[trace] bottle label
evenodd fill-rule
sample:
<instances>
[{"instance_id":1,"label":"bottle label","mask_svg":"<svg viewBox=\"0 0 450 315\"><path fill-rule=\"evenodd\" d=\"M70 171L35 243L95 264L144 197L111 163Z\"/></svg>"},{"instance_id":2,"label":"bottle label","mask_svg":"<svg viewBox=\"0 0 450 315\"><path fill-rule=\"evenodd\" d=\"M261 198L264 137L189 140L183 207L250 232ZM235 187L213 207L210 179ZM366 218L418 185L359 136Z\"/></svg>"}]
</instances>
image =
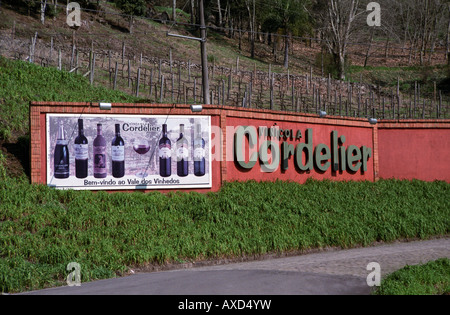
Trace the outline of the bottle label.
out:
<instances>
[{"instance_id":1,"label":"bottle label","mask_svg":"<svg viewBox=\"0 0 450 315\"><path fill-rule=\"evenodd\" d=\"M74 145L75 155L75 159L78 160L88 160L88 144L76 144Z\"/></svg>"},{"instance_id":2,"label":"bottle label","mask_svg":"<svg viewBox=\"0 0 450 315\"><path fill-rule=\"evenodd\" d=\"M177 159L178 161L183 160L187 160L189 157L189 152L187 148L183 146L177 148Z\"/></svg>"},{"instance_id":3,"label":"bottle label","mask_svg":"<svg viewBox=\"0 0 450 315\"><path fill-rule=\"evenodd\" d=\"M68 140L57 139L56 144L57 145L68 145L69 140L68 142Z\"/></svg>"},{"instance_id":4,"label":"bottle label","mask_svg":"<svg viewBox=\"0 0 450 315\"><path fill-rule=\"evenodd\" d=\"M112 146L111 149L111 153L112 161L119 162L121 162L125 160L125 147L123 146Z\"/></svg>"},{"instance_id":5,"label":"bottle label","mask_svg":"<svg viewBox=\"0 0 450 315\"><path fill-rule=\"evenodd\" d=\"M69 164L65 164L64 161L59 161L61 162L57 165L55 165L55 175L68 175L69 173Z\"/></svg>"},{"instance_id":6,"label":"bottle label","mask_svg":"<svg viewBox=\"0 0 450 315\"><path fill-rule=\"evenodd\" d=\"M171 158L171 147L167 146L161 146L159 150L159 157L163 159L167 159Z\"/></svg>"},{"instance_id":7,"label":"bottle label","mask_svg":"<svg viewBox=\"0 0 450 315\"><path fill-rule=\"evenodd\" d=\"M202 147L198 147L194 149L194 160L197 161L201 161L206 156L206 152L204 148Z\"/></svg>"},{"instance_id":8,"label":"bottle label","mask_svg":"<svg viewBox=\"0 0 450 315\"><path fill-rule=\"evenodd\" d=\"M104 146L96 146L98 147L94 147L94 173L99 174L104 174L107 172L106 167L106 153L105 155L106 147Z\"/></svg>"}]
</instances>

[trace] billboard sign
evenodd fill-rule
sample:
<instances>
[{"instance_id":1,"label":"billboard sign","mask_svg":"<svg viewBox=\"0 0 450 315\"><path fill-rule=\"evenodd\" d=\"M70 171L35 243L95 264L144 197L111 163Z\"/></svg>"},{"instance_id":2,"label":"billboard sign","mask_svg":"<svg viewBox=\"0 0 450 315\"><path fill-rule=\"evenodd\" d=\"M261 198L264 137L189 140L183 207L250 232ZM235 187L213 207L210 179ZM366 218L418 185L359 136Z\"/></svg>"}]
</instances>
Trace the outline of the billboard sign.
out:
<instances>
[{"instance_id":1,"label":"billboard sign","mask_svg":"<svg viewBox=\"0 0 450 315\"><path fill-rule=\"evenodd\" d=\"M89 190L107 190L212 188L211 168L211 116L104 115L84 114L80 115L68 114L46 114L46 129L47 185L60 189Z\"/></svg>"}]
</instances>

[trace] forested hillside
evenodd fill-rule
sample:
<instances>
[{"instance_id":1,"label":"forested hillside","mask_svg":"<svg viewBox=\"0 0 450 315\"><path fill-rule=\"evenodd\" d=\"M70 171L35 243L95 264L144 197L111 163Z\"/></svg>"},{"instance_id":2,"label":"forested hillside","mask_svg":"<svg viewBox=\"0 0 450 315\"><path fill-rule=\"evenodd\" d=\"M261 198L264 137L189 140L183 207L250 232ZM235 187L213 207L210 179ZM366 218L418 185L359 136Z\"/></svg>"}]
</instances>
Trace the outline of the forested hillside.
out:
<instances>
[{"instance_id":1,"label":"forested hillside","mask_svg":"<svg viewBox=\"0 0 450 315\"><path fill-rule=\"evenodd\" d=\"M217 33L231 39L237 39L240 52L252 58L260 58L270 57L287 68L290 62L290 55L297 55L294 46L302 42L306 47L316 45L325 53L330 55L330 63L334 65L333 74L338 78L344 78L346 61L361 65L370 65L372 58L380 59L375 54L384 54L384 62L377 61L377 65L393 66L392 61L387 59L395 59L395 66L445 63L449 49L450 10L448 1L399 0L395 1L383 0L374 3L379 6L368 5L371 1L365 0L203 0L207 27L211 33ZM199 0L78 0L84 13L104 17L104 22L124 32L132 33L141 30L134 28L140 19L163 22L170 26L171 31L183 31L195 34L200 23L199 12ZM2 6L39 19L41 23L51 29L52 20L65 10L65 1L50 0L44 1L32 0L4 1ZM83 22L77 33L88 31L89 23ZM380 12L378 22L376 12Z\"/></svg>"}]
</instances>

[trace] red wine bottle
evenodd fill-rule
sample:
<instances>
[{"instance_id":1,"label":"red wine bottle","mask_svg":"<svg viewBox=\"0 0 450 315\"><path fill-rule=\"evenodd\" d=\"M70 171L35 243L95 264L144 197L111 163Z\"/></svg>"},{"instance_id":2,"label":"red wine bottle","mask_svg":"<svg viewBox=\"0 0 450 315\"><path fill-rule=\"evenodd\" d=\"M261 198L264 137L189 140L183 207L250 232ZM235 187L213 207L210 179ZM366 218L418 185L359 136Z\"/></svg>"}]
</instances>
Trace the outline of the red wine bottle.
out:
<instances>
[{"instance_id":1,"label":"red wine bottle","mask_svg":"<svg viewBox=\"0 0 450 315\"><path fill-rule=\"evenodd\" d=\"M78 123L78 135L74 142L75 144L74 148L75 150L75 169L76 177L82 179L88 177L88 141L84 134L83 120L79 118Z\"/></svg>"},{"instance_id":2,"label":"red wine bottle","mask_svg":"<svg viewBox=\"0 0 450 315\"><path fill-rule=\"evenodd\" d=\"M205 155L206 157L205 148L205 141L202 137L202 133L201 126L202 125L198 124L196 126L196 135L194 141L194 175L200 177L205 175Z\"/></svg>"},{"instance_id":3,"label":"red wine bottle","mask_svg":"<svg viewBox=\"0 0 450 315\"><path fill-rule=\"evenodd\" d=\"M159 144L159 150L160 172L160 176L165 177L170 177L171 175L171 142L169 138L167 136L167 125L163 124L162 138L160 139Z\"/></svg>"},{"instance_id":4,"label":"red wine bottle","mask_svg":"<svg viewBox=\"0 0 450 315\"><path fill-rule=\"evenodd\" d=\"M112 166L112 173L113 177L117 178L121 178L125 176L125 144L123 139L120 134L120 124L115 124L115 133L116 131L115 137L112 142L111 148Z\"/></svg>"},{"instance_id":5,"label":"red wine bottle","mask_svg":"<svg viewBox=\"0 0 450 315\"><path fill-rule=\"evenodd\" d=\"M188 171L189 149L188 151L189 144L188 140L185 138L184 133L184 124L180 124L180 135L176 143L177 163L177 175L181 177L185 177L188 176L189 170Z\"/></svg>"},{"instance_id":6,"label":"red wine bottle","mask_svg":"<svg viewBox=\"0 0 450 315\"><path fill-rule=\"evenodd\" d=\"M104 178L107 176L106 157L106 143L105 139L102 134L102 124L97 124L97 136L94 141L93 147L94 159L94 178Z\"/></svg>"},{"instance_id":7,"label":"red wine bottle","mask_svg":"<svg viewBox=\"0 0 450 315\"><path fill-rule=\"evenodd\" d=\"M66 139L64 128L64 125L62 121L59 121L59 126L56 145L54 153L54 177L58 179L64 179L69 178L70 174L70 160L69 155L68 142Z\"/></svg>"}]
</instances>

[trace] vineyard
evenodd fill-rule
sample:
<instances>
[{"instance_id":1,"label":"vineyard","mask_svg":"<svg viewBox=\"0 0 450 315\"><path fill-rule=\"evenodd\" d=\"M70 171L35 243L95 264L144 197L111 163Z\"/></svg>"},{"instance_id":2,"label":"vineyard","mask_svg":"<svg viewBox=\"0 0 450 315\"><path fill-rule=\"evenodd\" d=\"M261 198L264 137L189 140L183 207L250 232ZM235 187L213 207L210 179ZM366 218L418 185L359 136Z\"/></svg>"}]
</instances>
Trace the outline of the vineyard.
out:
<instances>
[{"instance_id":1,"label":"vineyard","mask_svg":"<svg viewBox=\"0 0 450 315\"><path fill-rule=\"evenodd\" d=\"M76 262L82 265L82 282L128 275L136 271L156 271L208 263L219 263L257 259L267 256L300 254L327 248L350 248L402 240L425 239L449 235L449 184L442 181L427 182L418 180L338 181L308 179L304 184L281 180L225 182L218 192L123 193L59 190L42 184L30 184L33 142L30 136L30 102L97 102L128 103L129 109L137 103L182 104L203 104L202 69L199 43L188 39L168 37L167 33L198 37L198 26L189 7L195 0L177 1L183 9L171 10L167 1L122 0L108 1L78 1L102 6L83 11L81 27L74 29L67 26L64 1L2 0L0 7L0 293L13 293L66 285L68 262ZM209 6L218 5L218 10L209 9L207 32L207 55L211 105L305 113L295 115L295 125L304 123L304 117L326 112L328 116L357 117L393 121L430 119L416 129L436 124L448 125L450 102L450 73L447 54L449 43L442 40L442 34L420 33L414 21L413 6L403 14L414 33L398 37L399 29L369 34L370 41L358 36L348 43L345 78L340 80L323 38L313 32L304 36L295 36L280 27L273 31L263 29L259 23L246 23L261 18L255 11L255 4L232 11L232 5L251 3L243 0L209 1ZM155 15L134 16L119 9L119 3L166 3L165 7L151 7ZM427 167L439 159L445 165L446 141L431 150L418 146L427 156ZM436 266L425 266L425 271L413 271L419 277L430 270L448 270L448 261ZM274 0L258 9L266 13L274 3L299 2L294 0ZM365 122L358 123L370 131L371 144L380 141L374 135L378 127L368 128ZM383 2L393 5L424 1L399 0ZM419 41L426 36L431 40L426 46ZM52 11L38 10L45 2ZM386 284L386 287L398 292L398 286ZM331 119L323 125L342 124ZM437 142L449 137L433 136ZM407 149L413 146L408 140L404 142ZM239 110L249 119L248 110ZM216 15L222 22L212 23ZM382 17L398 13L392 10ZM386 136L393 147L397 143ZM392 123L393 128L406 124ZM348 3L355 0L339 0Z\"/></svg>"},{"instance_id":2,"label":"vineyard","mask_svg":"<svg viewBox=\"0 0 450 315\"><path fill-rule=\"evenodd\" d=\"M425 119L448 118L449 101L447 84L442 79L445 75L445 55L437 50L428 55L430 65L426 67L416 66L419 57L416 50L389 43L354 43L350 47L351 66L348 66L347 80L336 80L330 67L329 57L322 48L320 40L309 38L292 39L290 65L287 69L283 66L275 43L271 57L270 48L260 42L257 47L259 58L251 59L245 51L250 41L241 34L237 40L230 39L217 31L209 30L208 63L211 104L318 114L322 110L329 115L387 119ZM202 90L202 71L197 44L191 41L167 37L167 33L177 27L152 20L135 20L133 35L118 31L126 26L128 22L119 16L103 12L89 17L85 26L76 31L64 26L64 14L55 17L53 30L35 25L26 25L28 17L17 17L20 22L7 17L1 28L0 54L9 58L23 60L77 74L87 78L92 85L100 85L138 97L152 103L203 103ZM372 65L383 65L388 71ZM389 76L384 82L382 76ZM283 45L280 37L278 45Z\"/></svg>"}]
</instances>

